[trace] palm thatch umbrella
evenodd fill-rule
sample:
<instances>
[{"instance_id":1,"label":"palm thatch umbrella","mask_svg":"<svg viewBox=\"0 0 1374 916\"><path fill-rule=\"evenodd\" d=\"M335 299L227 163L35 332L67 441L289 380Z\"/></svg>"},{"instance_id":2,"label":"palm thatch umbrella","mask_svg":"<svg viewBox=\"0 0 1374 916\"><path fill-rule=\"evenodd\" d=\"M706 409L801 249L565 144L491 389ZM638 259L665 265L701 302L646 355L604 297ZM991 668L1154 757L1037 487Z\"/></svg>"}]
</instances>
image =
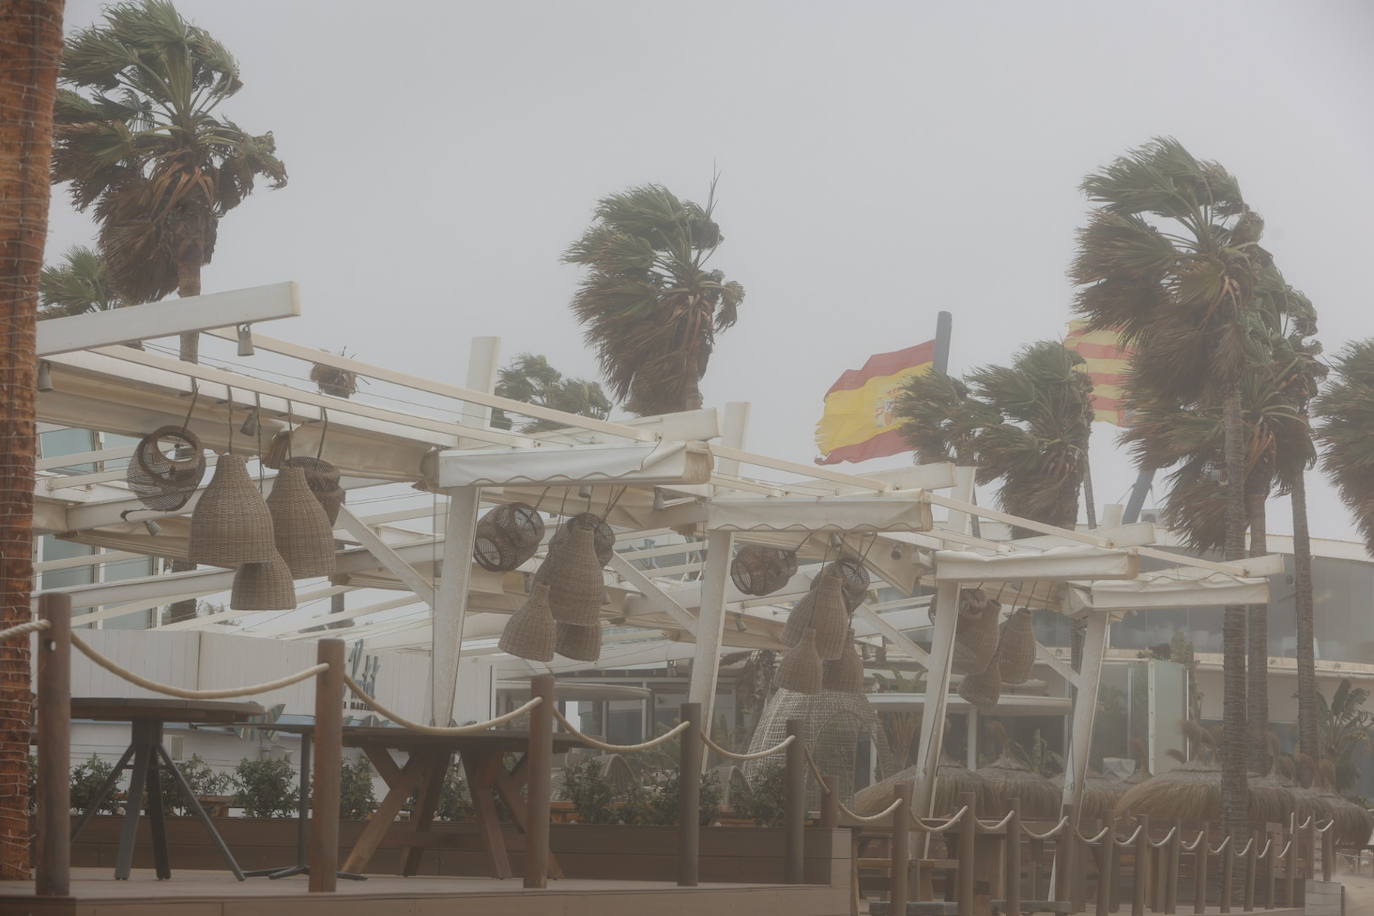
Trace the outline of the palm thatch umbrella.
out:
<instances>
[{"instance_id":1,"label":"palm thatch umbrella","mask_svg":"<svg viewBox=\"0 0 1374 916\"><path fill-rule=\"evenodd\" d=\"M1078 811L1081 818L1091 821L1096 820L1104 821L1111 818L1117 803L1129 787L1129 783L1112 776L1089 770L1085 778ZM1064 782L1064 773L1050 779L1061 795Z\"/></svg>"},{"instance_id":2,"label":"palm thatch umbrella","mask_svg":"<svg viewBox=\"0 0 1374 916\"><path fill-rule=\"evenodd\" d=\"M1322 792L1313 786L1316 770L1309 756L1299 753L1295 758L1285 758L1281 765L1289 769L1294 786L1294 792L1296 799L1296 814L1299 822L1305 821L1309 816L1319 823L1331 818L1333 814L1332 806Z\"/></svg>"},{"instance_id":3,"label":"palm thatch umbrella","mask_svg":"<svg viewBox=\"0 0 1374 916\"><path fill-rule=\"evenodd\" d=\"M968 792L974 793L979 811L991 810L1000 803L986 782L979 774L946 755L942 759L937 769L933 806L934 815L941 816L953 814L960 806L961 794ZM916 780L916 766L911 766L860 790L854 796L853 810L860 815L870 815L882 810L892 802L895 785Z\"/></svg>"},{"instance_id":4,"label":"palm thatch umbrella","mask_svg":"<svg viewBox=\"0 0 1374 916\"><path fill-rule=\"evenodd\" d=\"M1215 753L1215 740L1205 729L1193 722L1184 722L1184 730L1195 747L1195 756L1171 770L1133 785L1120 797L1115 809L1116 815L1144 814L1156 819L1168 821L1172 820L1218 822L1221 816L1221 767Z\"/></svg>"},{"instance_id":5,"label":"palm thatch umbrella","mask_svg":"<svg viewBox=\"0 0 1374 916\"><path fill-rule=\"evenodd\" d=\"M1337 846L1363 846L1368 843L1374 826L1369 813L1364 807L1353 802L1338 793L1335 788L1335 768L1332 760L1324 759L1318 764L1316 787L1320 798L1329 808L1329 816L1333 822L1334 841Z\"/></svg>"},{"instance_id":6,"label":"palm thatch umbrella","mask_svg":"<svg viewBox=\"0 0 1374 916\"><path fill-rule=\"evenodd\" d=\"M1052 782L1012 756L1005 728L998 721L990 723L989 730L1000 743L1000 756L992 763L979 768L976 772L986 781L997 797L996 814L1008 811L1011 798L1020 798L1022 815L1028 817L1057 817L1061 808L1062 791Z\"/></svg>"}]
</instances>

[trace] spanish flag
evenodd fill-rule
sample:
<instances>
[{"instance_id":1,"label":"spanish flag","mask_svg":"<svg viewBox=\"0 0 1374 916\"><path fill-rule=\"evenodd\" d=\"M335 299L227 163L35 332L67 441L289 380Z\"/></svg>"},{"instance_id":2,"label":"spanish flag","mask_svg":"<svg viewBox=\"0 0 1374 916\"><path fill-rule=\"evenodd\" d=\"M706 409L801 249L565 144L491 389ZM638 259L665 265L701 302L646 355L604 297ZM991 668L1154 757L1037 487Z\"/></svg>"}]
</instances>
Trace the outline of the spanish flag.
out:
<instances>
[{"instance_id":1,"label":"spanish flag","mask_svg":"<svg viewBox=\"0 0 1374 916\"><path fill-rule=\"evenodd\" d=\"M845 371L826 393L823 414L816 431L817 446L822 455L815 462L824 465L845 461L857 462L911 450L900 431L900 420L895 416L894 405L901 388L910 377L930 372L934 361L935 341L928 341L903 350L873 355L861 369Z\"/></svg>"},{"instance_id":2,"label":"spanish flag","mask_svg":"<svg viewBox=\"0 0 1374 916\"><path fill-rule=\"evenodd\" d=\"M1092 380L1094 419L1122 426L1127 425L1125 411L1122 405L1122 388L1131 356L1130 350L1123 346L1117 333L1109 330L1088 331L1084 320L1069 321L1064 346L1078 353L1085 361L1083 368Z\"/></svg>"}]
</instances>

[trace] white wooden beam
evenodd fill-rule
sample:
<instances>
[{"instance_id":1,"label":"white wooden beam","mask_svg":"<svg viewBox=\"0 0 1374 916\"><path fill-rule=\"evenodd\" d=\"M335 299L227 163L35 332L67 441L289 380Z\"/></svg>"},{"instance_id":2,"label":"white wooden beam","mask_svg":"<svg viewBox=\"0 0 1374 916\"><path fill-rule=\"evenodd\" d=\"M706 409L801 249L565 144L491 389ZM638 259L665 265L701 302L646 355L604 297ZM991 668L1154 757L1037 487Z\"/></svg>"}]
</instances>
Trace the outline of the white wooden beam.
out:
<instances>
[{"instance_id":1,"label":"white wooden beam","mask_svg":"<svg viewBox=\"0 0 1374 916\"><path fill-rule=\"evenodd\" d=\"M635 567L623 556L617 554L612 556L609 564L610 568L642 593L645 599L652 608L668 615L686 630L695 636L698 619L667 594L651 579L642 571Z\"/></svg>"},{"instance_id":2,"label":"white wooden beam","mask_svg":"<svg viewBox=\"0 0 1374 916\"><path fill-rule=\"evenodd\" d=\"M960 551L935 551L935 580L987 582L1007 582L1042 579L1047 580L1086 579L1092 580L1133 579L1140 573L1139 557L1134 551L1096 550L1081 548L1064 548L1057 551L1043 553L1027 551L989 556Z\"/></svg>"},{"instance_id":3,"label":"white wooden beam","mask_svg":"<svg viewBox=\"0 0 1374 916\"><path fill-rule=\"evenodd\" d=\"M386 569L394 575L411 591L432 608L437 603L433 584L406 561L369 526L350 511L346 505L339 508L338 524L347 531Z\"/></svg>"},{"instance_id":4,"label":"white wooden beam","mask_svg":"<svg viewBox=\"0 0 1374 916\"><path fill-rule=\"evenodd\" d=\"M114 310L46 320L38 324L37 355L41 357L128 342L296 316L300 314L299 289L295 282L275 284L131 306Z\"/></svg>"},{"instance_id":5,"label":"white wooden beam","mask_svg":"<svg viewBox=\"0 0 1374 916\"><path fill-rule=\"evenodd\" d=\"M1036 642L1036 661L1045 665L1054 671L1072 687L1077 687L1079 683L1079 674L1073 671L1072 667L1042 645Z\"/></svg>"},{"instance_id":6,"label":"white wooden beam","mask_svg":"<svg viewBox=\"0 0 1374 916\"><path fill-rule=\"evenodd\" d=\"M480 487L458 487L446 491L449 498L445 518L444 545L439 595L432 621L431 686L435 725L447 726L451 719L462 651L463 631L467 611L475 533L480 502Z\"/></svg>"},{"instance_id":7,"label":"white wooden beam","mask_svg":"<svg viewBox=\"0 0 1374 916\"><path fill-rule=\"evenodd\" d=\"M930 654L913 641L874 610L866 605L860 605L856 612L859 616L873 624L881 635L896 646L901 652L914 660L924 668L930 669Z\"/></svg>"}]
</instances>

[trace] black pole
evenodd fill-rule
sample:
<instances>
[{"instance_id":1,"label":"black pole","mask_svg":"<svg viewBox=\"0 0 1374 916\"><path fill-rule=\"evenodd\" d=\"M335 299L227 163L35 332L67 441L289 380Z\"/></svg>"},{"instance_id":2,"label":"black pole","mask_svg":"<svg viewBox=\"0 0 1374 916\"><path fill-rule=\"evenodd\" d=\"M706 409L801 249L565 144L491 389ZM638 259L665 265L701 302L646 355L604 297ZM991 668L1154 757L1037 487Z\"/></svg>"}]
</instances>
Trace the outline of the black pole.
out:
<instances>
[{"instance_id":1,"label":"black pole","mask_svg":"<svg viewBox=\"0 0 1374 916\"><path fill-rule=\"evenodd\" d=\"M1137 522L1146 497L1152 486L1154 473L1153 469L1140 470L1123 515L1123 523L1130 524Z\"/></svg>"},{"instance_id":2,"label":"black pole","mask_svg":"<svg viewBox=\"0 0 1374 916\"><path fill-rule=\"evenodd\" d=\"M952 330L952 314L947 311L939 311L937 315L937 324L933 367L936 372L948 373L949 353Z\"/></svg>"}]
</instances>

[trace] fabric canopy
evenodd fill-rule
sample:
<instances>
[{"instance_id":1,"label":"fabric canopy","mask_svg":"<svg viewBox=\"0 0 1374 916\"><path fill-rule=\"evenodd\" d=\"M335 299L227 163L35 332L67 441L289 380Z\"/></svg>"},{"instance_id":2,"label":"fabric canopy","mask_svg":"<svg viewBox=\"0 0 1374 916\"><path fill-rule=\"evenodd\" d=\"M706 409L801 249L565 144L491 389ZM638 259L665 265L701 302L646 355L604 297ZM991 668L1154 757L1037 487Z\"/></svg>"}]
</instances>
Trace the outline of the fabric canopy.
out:
<instances>
[{"instance_id":1,"label":"fabric canopy","mask_svg":"<svg viewBox=\"0 0 1374 916\"><path fill-rule=\"evenodd\" d=\"M706 527L711 530L740 531L857 532L896 531L920 532L932 529L933 521L929 504L922 500L908 497L856 497L841 497L750 499L717 499L707 506Z\"/></svg>"},{"instance_id":2,"label":"fabric canopy","mask_svg":"<svg viewBox=\"0 0 1374 916\"><path fill-rule=\"evenodd\" d=\"M706 446L698 443L665 442L629 445L552 446L539 448L450 450L439 453L438 481L439 487L516 485L521 484L567 484L621 482L631 485L696 484L709 482L713 460Z\"/></svg>"}]
</instances>

